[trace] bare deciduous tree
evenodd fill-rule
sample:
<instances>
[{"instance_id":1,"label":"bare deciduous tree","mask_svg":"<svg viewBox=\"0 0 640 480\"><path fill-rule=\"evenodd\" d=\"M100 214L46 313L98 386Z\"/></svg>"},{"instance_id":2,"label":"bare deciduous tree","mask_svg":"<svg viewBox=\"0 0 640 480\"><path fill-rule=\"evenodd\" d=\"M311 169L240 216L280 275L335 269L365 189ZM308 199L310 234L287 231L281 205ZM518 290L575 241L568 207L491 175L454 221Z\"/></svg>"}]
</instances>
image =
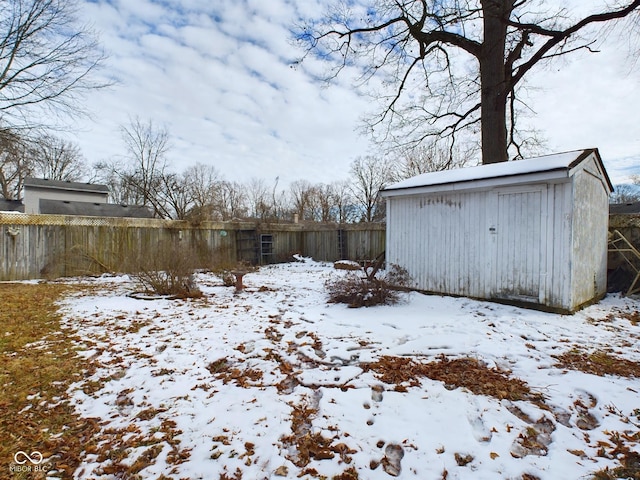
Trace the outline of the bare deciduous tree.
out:
<instances>
[{"instance_id":1,"label":"bare deciduous tree","mask_svg":"<svg viewBox=\"0 0 640 480\"><path fill-rule=\"evenodd\" d=\"M200 163L196 164L187 168L183 173L183 181L188 187L191 197L192 205L188 213L187 218L194 221L202 221L218 219L213 212L220 188L221 178L217 169L213 166Z\"/></svg>"},{"instance_id":2,"label":"bare deciduous tree","mask_svg":"<svg viewBox=\"0 0 640 480\"><path fill-rule=\"evenodd\" d=\"M573 16L565 9L534 0L374 0L359 3L344 0L341 8L334 8L322 19L309 21L297 36L309 53L316 54L318 58L335 62L330 78L345 70L359 72L361 84L377 82L372 89L382 104L381 111L367 123L373 133L380 132L378 138L412 146L430 138L448 138L450 148L464 132L480 133L483 163L508 161L511 151L515 157L521 155L521 143L516 130L519 103L518 90L532 69L545 61L582 49L591 50L597 31L593 26L623 18L640 9L640 0L602 2L591 8L595 13L580 17Z\"/></svg>"},{"instance_id":3,"label":"bare deciduous tree","mask_svg":"<svg viewBox=\"0 0 640 480\"><path fill-rule=\"evenodd\" d=\"M336 196L333 184L316 184L313 190L314 200L315 220L322 222L329 222L334 220Z\"/></svg>"},{"instance_id":4,"label":"bare deciduous tree","mask_svg":"<svg viewBox=\"0 0 640 480\"><path fill-rule=\"evenodd\" d=\"M220 219L225 221L227 220L240 219L246 217L247 213L246 195L244 186L237 182L222 181L217 192L218 196L216 203L216 211L221 217Z\"/></svg>"},{"instance_id":5,"label":"bare deciduous tree","mask_svg":"<svg viewBox=\"0 0 640 480\"><path fill-rule=\"evenodd\" d=\"M83 178L86 174L86 163L79 147L75 144L69 141L49 135L43 135L34 142L32 146L33 164L33 175L53 180L66 181L77 181Z\"/></svg>"},{"instance_id":6,"label":"bare deciduous tree","mask_svg":"<svg viewBox=\"0 0 640 480\"><path fill-rule=\"evenodd\" d=\"M391 181L393 173L392 165L389 162L382 158L371 156L359 157L351 164L351 173L353 178L352 189L353 195L361 210L361 220L366 222L379 221L384 219L385 212L384 203L380 197L380 191Z\"/></svg>"},{"instance_id":7,"label":"bare deciduous tree","mask_svg":"<svg viewBox=\"0 0 640 480\"><path fill-rule=\"evenodd\" d=\"M334 194L335 221L339 223L349 223L357 220L357 210L351 190L351 184L347 181L339 181L331 183Z\"/></svg>"},{"instance_id":8,"label":"bare deciduous tree","mask_svg":"<svg viewBox=\"0 0 640 480\"><path fill-rule=\"evenodd\" d=\"M166 205L171 209L171 218L181 220L187 219L190 211L194 205L193 198L193 192L186 172L181 173L165 173L162 177L162 183L158 193L161 198L159 203Z\"/></svg>"},{"instance_id":9,"label":"bare deciduous tree","mask_svg":"<svg viewBox=\"0 0 640 480\"><path fill-rule=\"evenodd\" d=\"M139 117L131 118L129 125L121 126L121 133L126 149L126 157L128 164L128 169L120 173L126 186L134 193L135 203L150 207L154 210L154 214L163 218L168 218L172 215L163 199L162 191L168 165L166 155L169 149L169 133L165 127L158 127L150 120L144 123Z\"/></svg>"},{"instance_id":10,"label":"bare deciduous tree","mask_svg":"<svg viewBox=\"0 0 640 480\"><path fill-rule=\"evenodd\" d=\"M616 185L614 191L609 198L609 202L614 204L623 203L627 203L636 202L640 201L640 184L633 182L636 184L626 184Z\"/></svg>"},{"instance_id":11,"label":"bare deciduous tree","mask_svg":"<svg viewBox=\"0 0 640 480\"><path fill-rule=\"evenodd\" d=\"M476 148L470 148L463 150L459 147L455 147L453 150L443 149L436 142L426 145L421 145L414 148L407 149L400 151L395 159L393 169L393 177L394 181L398 181L425 173L463 167L472 161L476 152Z\"/></svg>"},{"instance_id":12,"label":"bare deciduous tree","mask_svg":"<svg viewBox=\"0 0 640 480\"><path fill-rule=\"evenodd\" d=\"M271 217L275 214L273 207L271 192L264 179L255 177L253 177L247 184L247 195L249 207L249 215L253 218L265 220Z\"/></svg>"},{"instance_id":13,"label":"bare deciduous tree","mask_svg":"<svg viewBox=\"0 0 640 480\"><path fill-rule=\"evenodd\" d=\"M3 198L9 200L20 200L22 196L23 183L25 178L32 175L32 164L26 144L21 137L11 130L2 130L0 133L0 192Z\"/></svg>"},{"instance_id":14,"label":"bare deciduous tree","mask_svg":"<svg viewBox=\"0 0 640 480\"><path fill-rule=\"evenodd\" d=\"M87 27L79 24L75 17L76 2L72 0L5 0L0 3L0 119L4 126L15 128L37 127L49 124L61 115L73 115L83 112L82 94L92 89L104 87L109 83L94 80L94 74L105 58L94 33Z\"/></svg>"},{"instance_id":15,"label":"bare deciduous tree","mask_svg":"<svg viewBox=\"0 0 640 480\"><path fill-rule=\"evenodd\" d=\"M312 204L313 188L310 182L306 180L296 180L290 184L290 194L292 206L294 211L300 220L313 220Z\"/></svg>"}]
</instances>

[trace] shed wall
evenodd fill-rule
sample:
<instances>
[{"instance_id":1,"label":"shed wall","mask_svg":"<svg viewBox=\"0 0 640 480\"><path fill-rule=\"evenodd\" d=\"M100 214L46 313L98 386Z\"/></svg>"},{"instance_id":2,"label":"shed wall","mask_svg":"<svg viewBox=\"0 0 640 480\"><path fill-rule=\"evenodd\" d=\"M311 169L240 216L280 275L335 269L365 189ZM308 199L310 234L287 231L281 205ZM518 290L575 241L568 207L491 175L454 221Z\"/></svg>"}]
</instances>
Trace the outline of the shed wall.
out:
<instances>
[{"instance_id":1,"label":"shed wall","mask_svg":"<svg viewBox=\"0 0 640 480\"><path fill-rule=\"evenodd\" d=\"M572 185L569 181L565 183L555 184L549 184L547 215L549 228L547 237L548 243L546 278L546 305L557 308L568 308L571 302L571 272L570 268L571 258L571 233L572 217L571 213L572 193Z\"/></svg>"},{"instance_id":2,"label":"shed wall","mask_svg":"<svg viewBox=\"0 0 640 480\"><path fill-rule=\"evenodd\" d=\"M571 303L572 257L571 203L572 185L566 180L561 183L540 184L497 187L489 190L392 197L388 199L387 260L407 268L419 289L432 292L491 299L534 303L554 308L569 310L577 305Z\"/></svg>"},{"instance_id":3,"label":"shed wall","mask_svg":"<svg viewBox=\"0 0 640 480\"><path fill-rule=\"evenodd\" d=\"M572 226L571 297L571 309L575 308L587 302L603 297L606 293L607 270L608 190L603 185L602 174L595 161L591 160L583 163L584 167L574 174L573 191L574 200Z\"/></svg>"},{"instance_id":4,"label":"shed wall","mask_svg":"<svg viewBox=\"0 0 640 480\"><path fill-rule=\"evenodd\" d=\"M494 208L493 199L484 192L466 192L468 193L434 194L397 197L388 200L387 237L387 262L397 264L407 269L420 290L480 297L489 297L494 272L492 259L486 253L495 249L495 238L488 233L490 221L489 214Z\"/></svg>"}]
</instances>

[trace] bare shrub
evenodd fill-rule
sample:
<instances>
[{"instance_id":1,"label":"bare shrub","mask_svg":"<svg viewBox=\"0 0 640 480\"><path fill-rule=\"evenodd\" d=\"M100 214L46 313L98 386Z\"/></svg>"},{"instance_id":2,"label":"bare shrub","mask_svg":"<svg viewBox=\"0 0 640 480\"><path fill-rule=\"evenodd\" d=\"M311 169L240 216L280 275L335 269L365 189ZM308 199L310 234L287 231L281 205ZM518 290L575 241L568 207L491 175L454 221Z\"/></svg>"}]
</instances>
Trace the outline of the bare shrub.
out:
<instances>
[{"instance_id":1,"label":"bare shrub","mask_svg":"<svg viewBox=\"0 0 640 480\"><path fill-rule=\"evenodd\" d=\"M328 303L343 303L355 308L397 303L400 299L399 292L409 289L412 284L412 280L406 269L392 263L388 269L373 276L366 276L364 272L357 273L351 271L344 275L328 280L325 285L329 295Z\"/></svg>"},{"instance_id":2,"label":"bare shrub","mask_svg":"<svg viewBox=\"0 0 640 480\"><path fill-rule=\"evenodd\" d=\"M202 294L194 279L194 273L198 265L198 258L191 250L178 243L161 243L154 252L139 253L133 276L147 292L162 295L168 295L177 298L200 298Z\"/></svg>"}]
</instances>

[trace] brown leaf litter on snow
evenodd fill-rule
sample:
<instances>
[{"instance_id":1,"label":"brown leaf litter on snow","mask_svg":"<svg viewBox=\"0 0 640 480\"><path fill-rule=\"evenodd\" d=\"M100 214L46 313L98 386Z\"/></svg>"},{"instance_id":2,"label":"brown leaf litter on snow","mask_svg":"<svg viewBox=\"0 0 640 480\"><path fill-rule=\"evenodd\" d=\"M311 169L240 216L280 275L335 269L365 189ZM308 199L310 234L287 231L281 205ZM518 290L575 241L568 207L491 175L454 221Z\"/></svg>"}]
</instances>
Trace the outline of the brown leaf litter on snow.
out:
<instances>
[{"instance_id":1,"label":"brown leaf litter on snow","mask_svg":"<svg viewBox=\"0 0 640 480\"><path fill-rule=\"evenodd\" d=\"M216 379L222 380L225 385L232 382L241 387L247 388L251 387L260 386L260 381L263 377L263 372L260 370L248 368L242 369L235 367L230 363L229 359L225 357L214 361L207 365L207 369L214 375Z\"/></svg>"},{"instance_id":2,"label":"brown leaf litter on snow","mask_svg":"<svg viewBox=\"0 0 640 480\"><path fill-rule=\"evenodd\" d=\"M460 358L450 360L442 354L436 361L425 363L419 363L408 357L382 356L375 362L360 363L364 371L373 371L379 380L388 384L395 385L395 390L402 392L408 387L419 387L422 377L443 382L448 389L465 388L477 395L486 395L502 400L526 400L539 405L544 403L544 395L532 391L525 382L517 378L512 378L505 372L497 368L491 368L475 358Z\"/></svg>"},{"instance_id":3,"label":"brown leaf litter on snow","mask_svg":"<svg viewBox=\"0 0 640 480\"><path fill-rule=\"evenodd\" d=\"M336 433L330 439L319 432L312 432L312 426L313 418L317 415L319 402L321 395L318 390L310 396L304 397L299 404L290 404L292 409L291 418L291 425L292 434L280 438L283 448L286 452L285 457L298 467L302 468L307 466L312 460L329 460L338 456L341 462L349 465L352 461L351 454L357 453L343 442L335 443L341 437ZM355 477L346 470L342 478L357 478L357 472ZM313 471L306 469L307 474L313 475Z\"/></svg>"},{"instance_id":4,"label":"brown leaf litter on snow","mask_svg":"<svg viewBox=\"0 0 640 480\"><path fill-rule=\"evenodd\" d=\"M635 362L616 356L614 356L607 352L599 350L590 353L574 347L573 349L555 357L557 361L556 367L580 371L600 376L609 375L617 375L623 377L633 377L640 378L640 362Z\"/></svg>"}]
</instances>

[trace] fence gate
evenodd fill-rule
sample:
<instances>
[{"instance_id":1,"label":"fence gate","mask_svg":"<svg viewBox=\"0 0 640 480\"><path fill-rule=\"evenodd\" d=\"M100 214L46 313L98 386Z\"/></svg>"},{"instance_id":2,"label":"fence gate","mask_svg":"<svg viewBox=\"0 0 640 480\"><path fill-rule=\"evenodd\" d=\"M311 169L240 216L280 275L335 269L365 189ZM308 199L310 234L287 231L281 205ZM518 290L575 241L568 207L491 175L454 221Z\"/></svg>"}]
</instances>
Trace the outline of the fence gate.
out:
<instances>
[{"instance_id":1,"label":"fence gate","mask_svg":"<svg viewBox=\"0 0 640 480\"><path fill-rule=\"evenodd\" d=\"M337 233L338 235L338 247L339 259L343 260L349 258L348 253L347 232L343 229L339 229Z\"/></svg>"},{"instance_id":2,"label":"fence gate","mask_svg":"<svg viewBox=\"0 0 640 480\"><path fill-rule=\"evenodd\" d=\"M260 248L258 235L256 230L238 230L236 233L236 238L237 258L239 262L245 262L256 266L259 262L259 252Z\"/></svg>"}]
</instances>

